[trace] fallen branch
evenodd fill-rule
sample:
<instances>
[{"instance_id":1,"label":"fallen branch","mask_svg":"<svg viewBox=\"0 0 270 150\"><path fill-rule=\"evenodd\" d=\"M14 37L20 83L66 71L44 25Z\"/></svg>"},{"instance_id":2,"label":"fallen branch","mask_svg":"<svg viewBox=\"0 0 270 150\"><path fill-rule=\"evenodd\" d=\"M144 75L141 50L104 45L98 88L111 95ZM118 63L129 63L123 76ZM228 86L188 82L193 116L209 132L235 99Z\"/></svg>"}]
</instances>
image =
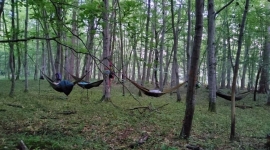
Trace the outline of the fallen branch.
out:
<instances>
[{"instance_id":1,"label":"fallen branch","mask_svg":"<svg viewBox=\"0 0 270 150\"><path fill-rule=\"evenodd\" d=\"M139 146L143 144L148 140L149 136L147 132L144 132L137 142L133 143L129 145L129 148L133 148L132 149Z\"/></svg>"},{"instance_id":2,"label":"fallen branch","mask_svg":"<svg viewBox=\"0 0 270 150\"><path fill-rule=\"evenodd\" d=\"M23 108L23 106L14 104L10 104L6 103L4 104L6 105L18 108Z\"/></svg>"},{"instance_id":3,"label":"fallen branch","mask_svg":"<svg viewBox=\"0 0 270 150\"><path fill-rule=\"evenodd\" d=\"M64 111L57 114L61 114L66 115L76 114L78 112L74 111Z\"/></svg>"},{"instance_id":4,"label":"fallen branch","mask_svg":"<svg viewBox=\"0 0 270 150\"><path fill-rule=\"evenodd\" d=\"M242 109L250 108L254 108L251 106L239 105L234 106Z\"/></svg>"},{"instance_id":5,"label":"fallen branch","mask_svg":"<svg viewBox=\"0 0 270 150\"><path fill-rule=\"evenodd\" d=\"M28 150L28 149L24 142L23 141L22 139L18 144L17 148L21 150Z\"/></svg>"},{"instance_id":6,"label":"fallen branch","mask_svg":"<svg viewBox=\"0 0 270 150\"><path fill-rule=\"evenodd\" d=\"M139 110L140 114L141 113L146 112L144 111L149 110L150 112L153 111L158 111L158 109L159 109L169 104L170 103L167 103L163 105L156 108L151 104L153 103L149 103L149 105L147 106L140 106L128 109L131 110ZM142 108L143 110L143 112L140 111Z\"/></svg>"},{"instance_id":7,"label":"fallen branch","mask_svg":"<svg viewBox=\"0 0 270 150\"><path fill-rule=\"evenodd\" d=\"M186 147L187 149L196 150L201 150L201 148L197 146L193 145L187 145Z\"/></svg>"}]
</instances>

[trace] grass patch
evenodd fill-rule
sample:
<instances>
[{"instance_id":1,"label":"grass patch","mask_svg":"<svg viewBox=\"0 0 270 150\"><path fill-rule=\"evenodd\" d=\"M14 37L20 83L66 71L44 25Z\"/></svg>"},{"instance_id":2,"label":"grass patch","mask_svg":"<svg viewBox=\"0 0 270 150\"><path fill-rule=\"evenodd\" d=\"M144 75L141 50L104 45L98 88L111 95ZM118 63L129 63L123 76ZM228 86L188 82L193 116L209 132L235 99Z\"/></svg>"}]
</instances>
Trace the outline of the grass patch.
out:
<instances>
[{"instance_id":1,"label":"grass patch","mask_svg":"<svg viewBox=\"0 0 270 150\"><path fill-rule=\"evenodd\" d=\"M236 108L236 130L239 140L232 142L229 141L230 128L230 102L217 97L217 113L208 112L208 102L206 89L201 88L197 91L195 112L192 129L192 135L189 140L182 140L178 138L182 126L182 122L185 111L185 100L186 88L181 88L182 103L176 102L176 95L167 94L159 98L153 98L145 96L141 97L136 96L138 90L132 85L127 84L129 89L146 109L141 108L132 110L128 110L140 106L138 102L126 91L125 96L122 96L121 85L112 84L111 95L112 103L99 101L102 96L102 87L90 89L87 98L87 92L76 85L68 98L62 93L59 93L53 90L46 81L40 81L40 87L38 81L29 80L29 92L24 94L24 83L21 81L16 81L15 96L12 98L8 97L10 81L6 80L0 80L1 87L0 92L0 149L15 149L19 141L23 140L26 145L31 149L48 149L53 150L74 149L131 149L131 145L136 149L156 149L169 150L184 149L187 144L196 145L206 149L263 149L266 142L265 137L270 131L269 107L264 105L266 101L265 95L258 95L258 101L254 102L251 95L235 103L254 107L249 109L244 109ZM148 135L147 140L142 144L135 143L145 135Z\"/></svg>"}]
</instances>

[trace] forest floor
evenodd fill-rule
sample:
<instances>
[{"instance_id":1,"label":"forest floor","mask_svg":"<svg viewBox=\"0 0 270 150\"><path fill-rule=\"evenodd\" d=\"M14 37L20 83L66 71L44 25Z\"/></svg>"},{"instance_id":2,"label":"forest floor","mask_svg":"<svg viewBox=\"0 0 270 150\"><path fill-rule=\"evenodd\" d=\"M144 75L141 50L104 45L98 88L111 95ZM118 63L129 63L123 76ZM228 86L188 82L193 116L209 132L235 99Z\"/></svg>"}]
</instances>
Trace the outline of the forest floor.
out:
<instances>
[{"instance_id":1,"label":"forest floor","mask_svg":"<svg viewBox=\"0 0 270 150\"><path fill-rule=\"evenodd\" d=\"M234 141L229 141L231 116L230 109L230 102L221 98L217 98L217 113L208 112L208 106L207 89L203 87L197 90L195 111L192 128L191 136L187 141L179 138L185 112L185 102L186 88L180 87L182 102L176 102L176 94L168 94L158 98L154 98L143 95L142 97L137 96L138 89L128 83L126 83L128 89L133 93L134 97L126 90L123 97L121 84L113 84L111 90L111 102L101 102L102 92L102 86L89 90L87 95L87 91L81 88L76 85L71 93L67 98L63 93L59 93L53 90L46 81L42 80L38 81L29 80L29 93L24 93L24 81L16 81L15 97L11 98L8 96L10 88L10 81L6 80L0 80L0 123L0 150L11 150L19 147L21 140L29 149L62 150L77 150L134 149L181 150L190 147L196 147L199 149L211 149L215 150L234 149L265 149L266 135L270 133L270 107L265 105L267 99L266 95L257 95L257 101L253 101L253 94L249 95L240 101L236 101L236 105L251 106L251 108L236 108L236 129L237 139Z\"/></svg>"}]
</instances>

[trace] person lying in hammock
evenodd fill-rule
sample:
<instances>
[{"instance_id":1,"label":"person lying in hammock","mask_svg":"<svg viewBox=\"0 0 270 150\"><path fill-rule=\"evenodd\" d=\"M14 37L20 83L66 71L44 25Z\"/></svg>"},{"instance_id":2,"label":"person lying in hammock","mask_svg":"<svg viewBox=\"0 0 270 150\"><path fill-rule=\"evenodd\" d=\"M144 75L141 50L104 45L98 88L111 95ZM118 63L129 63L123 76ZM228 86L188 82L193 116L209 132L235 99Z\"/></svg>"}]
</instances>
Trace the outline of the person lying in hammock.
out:
<instances>
[{"instance_id":1,"label":"person lying in hammock","mask_svg":"<svg viewBox=\"0 0 270 150\"><path fill-rule=\"evenodd\" d=\"M153 90L149 90L149 92L156 93L162 93L160 90L156 89L151 89Z\"/></svg>"},{"instance_id":2,"label":"person lying in hammock","mask_svg":"<svg viewBox=\"0 0 270 150\"><path fill-rule=\"evenodd\" d=\"M58 85L62 80L62 78L60 73L56 73L55 76L55 82L54 80L53 84Z\"/></svg>"}]
</instances>

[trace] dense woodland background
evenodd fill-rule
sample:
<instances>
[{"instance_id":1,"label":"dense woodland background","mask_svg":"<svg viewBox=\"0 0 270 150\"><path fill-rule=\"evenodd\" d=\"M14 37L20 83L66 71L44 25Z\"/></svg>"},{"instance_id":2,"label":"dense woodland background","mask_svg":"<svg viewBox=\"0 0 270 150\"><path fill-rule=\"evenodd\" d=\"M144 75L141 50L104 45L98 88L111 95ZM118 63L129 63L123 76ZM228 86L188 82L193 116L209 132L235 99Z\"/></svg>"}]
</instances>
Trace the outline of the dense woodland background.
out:
<instances>
[{"instance_id":1,"label":"dense woodland background","mask_svg":"<svg viewBox=\"0 0 270 150\"><path fill-rule=\"evenodd\" d=\"M216 112L216 90L221 89L230 89L232 105L232 120L231 139L235 138L234 133L235 95L241 90L252 90L261 93L269 93L269 70L270 44L269 40L270 28L268 15L270 3L266 1L232 0L221 0L214 2L214 0L202 1L172 0L168 1L162 0L100 0L26 0L22 1L16 0L0 0L0 78L11 80L10 96L15 96L16 80L25 80L24 92L28 92L28 80L39 80L42 72L52 77L58 72L62 74L64 79L73 80L72 75L79 76L86 75L85 80L90 81L104 78L104 100L110 100L111 85L105 70L109 70L114 73L115 77L113 82L123 84L123 95L125 95L125 86L127 77L143 86L150 83L152 88L163 90L164 88L172 87L185 81L189 82L186 102L194 102L194 96L195 82L200 83L204 88L208 88L209 111ZM194 103L187 103L186 114L194 113ZM181 101L180 89L177 93L177 101ZM187 138L190 133L184 133L182 137ZM265 102L270 104L270 98ZM185 124L182 131L185 132Z\"/></svg>"}]
</instances>

